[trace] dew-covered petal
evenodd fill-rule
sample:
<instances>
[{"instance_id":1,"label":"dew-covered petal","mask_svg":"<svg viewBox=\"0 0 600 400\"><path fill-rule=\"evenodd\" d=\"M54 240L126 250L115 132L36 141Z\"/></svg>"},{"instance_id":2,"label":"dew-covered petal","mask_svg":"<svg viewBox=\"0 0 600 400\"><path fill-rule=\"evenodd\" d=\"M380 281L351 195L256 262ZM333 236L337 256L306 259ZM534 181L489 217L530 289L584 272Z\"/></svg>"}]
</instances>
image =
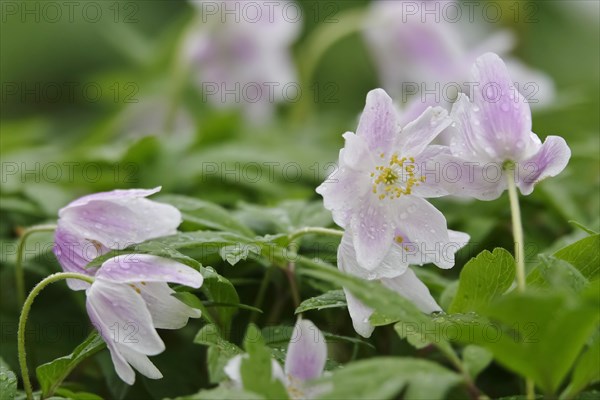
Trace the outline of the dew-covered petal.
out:
<instances>
[{"instance_id":1,"label":"dew-covered petal","mask_svg":"<svg viewBox=\"0 0 600 400\"><path fill-rule=\"evenodd\" d=\"M200 287L203 282L203 277L199 272L188 266L173 260L157 256L145 254L124 254L112 258L104 262L95 277L107 280L124 283L151 282L165 282L176 283L196 288Z\"/></svg>"},{"instance_id":2,"label":"dew-covered petal","mask_svg":"<svg viewBox=\"0 0 600 400\"><path fill-rule=\"evenodd\" d=\"M369 323L369 319L374 310L363 303L348 290L344 288L344 292L346 297L347 306L352 322L354 328L357 333L363 337L369 338L374 330L374 327Z\"/></svg>"},{"instance_id":3,"label":"dew-covered petal","mask_svg":"<svg viewBox=\"0 0 600 400\"><path fill-rule=\"evenodd\" d=\"M369 280L373 280L385 277L393 277L402 274L408 266L408 264L402 254L398 246L392 245L382 261L374 270L368 270L361 266L357 260L353 242L352 233L347 230L344 234L338 249L337 258L338 266L347 273Z\"/></svg>"},{"instance_id":4,"label":"dew-covered petal","mask_svg":"<svg viewBox=\"0 0 600 400\"><path fill-rule=\"evenodd\" d=\"M83 274L93 276L97 268L85 268L87 264L97 257L109 251L110 250L98 243L91 242L79 237L70 231L67 224L59 224L55 232L53 252L62 268L65 272L74 272ZM68 286L73 290L83 290L89 287L88 283L80 280L72 279L67 279Z\"/></svg>"},{"instance_id":5,"label":"dew-covered petal","mask_svg":"<svg viewBox=\"0 0 600 400\"><path fill-rule=\"evenodd\" d=\"M453 264L453 256L451 266L448 259L444 259L443 247L449 240L447 225L446 220L442 213L425 200L414 196L406 196L399 199L401 211L398 218L397 225L407 236L402 238L402 242L409 242L416 247L419 252L425 256L420 264L431 262L443 268L450 268ZM397 238L397 242L401 239Z\"/></svg>"},{"instance_id":6,"label":"dew-covered petal","mask_svg":"<svg viewBox=\"0 0 600 400\"><path fill-rule=\"evenodd\" d=\"M440 107L429 107L415 120L411 122L403 128L398 140L398 145L403 156L410 156L415 157L425 150L428 145L446 128L450 125L452 121L448 116L448 112Z\"/></svg>"},{"instance_id":7,"label":"dew-covered petal","mask_svg":"<svg viewBox=\"0 0 600 400\"><path fill-rule=\"evenodd\" d=\"M141 295L133 288L128 285L111 282L97 278L87 291L86 307L94 325L102 335L105 340L113 341L120 346L126 346L137 352L149 355L158 354L165 350L165 345L153 326L152 318Z\"/></svg>"},{"instance_id":8,"label":"dew-covered petal","mask_svg":"<svg viewBox=\"0 0 600 400\"><path fill-rule=\"evenodd\" d=\"M176 229L181 222L181 213L173 206L152 201L145 198L133 197L126 197L107 200L92 200L83 205L74 207L70 206L61 210L61 220L67 222L77 234L80 237L96 241L111 249L121 249L153 238L170 235L176 233Z\"/></svg>"},{"instance_id":9,"label":"dew-covered petal","mask_svg":"<svg viewBox=\"0 0 600 400\"><path fill-rule=\"evenodd\" d=\"M538 152L528 159L518 164L519 179L517 184L524 195L530 194L533 190L534 185L538 182L548 177L552 177L558 175L567 165L571 155L571 151L565 140L561 137L557 136L548 136L543 144L539 149Z\"/></svg>"},{"instance_id":10,"label":"dew-covered petal","mask_svg":"<svg viewBox=\"0 0 600 400\"><path fill-rule=\"evenodd\" d=\"M170 288L167 283L161 282L141 282L134 285L140 290L143 298L151 314L154 327L160 329L178 329L184 327L187 323L189 318L197 318L201 316L200 310L189 307L172 295L176 292Z\"/></svg>"},{"instance_id":11,"label":"dew-covered petal","mask_svg":"<svg viewBox=\"0 0 600 400\"><path fill-rule=\"evenodd\" d=\"M320 377L323 371L327 357L327 347L325 339L322 333L311 321L304 319L299 319L296 324L288 347L285 363L285 373L295 378L303 381L313 379Z\"/></svg>"},{"instance_id":12,"label":"dew-covered petal","mask_svg":"<svg viewBox=\"0 0 600 400\"><path fill-rule=\"evenodd\" d=\"M349 223L352 211L358 207L361 194L368 190L368 177L340 163L340 164L315 191L323 197L324 207L332 212L333 219L340 227L346 227Z\"/></svg>"},{"instance_id":13,"label":"dew-covered petal","mask_svg":"<svg viewBox=\"0 0 600 400\"><path fill-rule=\"evenodd\" d=\"M370 91L367 95L365 107L361 116L357 130L357 136L366 140L369 150L374 151L388 151L395 140L395 136L399 134L401 128L399 122L398 113L389 95L382 89L375 89Z\"/></svg>"},{"instance_id":14,"label":"dew-covered petal","mask_svg":"<svg viewBox=\"0 0 600 400\"><path fill-rule=\"evenodd\" d=\"M388 279L381 279L382 284L398 293L405 298L409 300L417 306L422 312L429 313L442 311L440 307L431 295L429 290L425 284L421 281L418 278L413 271L409 268L405 273L397 277Z\"/></svg>"},{"instance_id":15,"label":"dew-covered petal","mask_svg":"<svg viewBox=\"0 0 600 400\"><path fill-rule=\"evenodd\" d=\"M363 200L364 204L353 216L350 223L350 229L352 233L354 246L356 253L356 257L359 265L368 270L373 270L381 263L391 246L393 239L393 229L394 215L393 210L377 198L370 197Z\"/></svg>"},{"instance_id":16,"label":"dew-covered petal","mask_svg":"<svg viewBox=\"0 0 600 400\"><path fill-rule=\"evenodd\" d=\"M480 138L489 153L493 153L498 161L520 159L527 144L532 125L531 118L531 112L528 102L516 88L506 66L499 56L493 53L487 53L477 59L471 72L472 76L471 82L477 82L477 86L473 88L473 101L475 105L471 119L473 124L481 124L481 131L484 135Z\"/></svg>"}]
</instances>

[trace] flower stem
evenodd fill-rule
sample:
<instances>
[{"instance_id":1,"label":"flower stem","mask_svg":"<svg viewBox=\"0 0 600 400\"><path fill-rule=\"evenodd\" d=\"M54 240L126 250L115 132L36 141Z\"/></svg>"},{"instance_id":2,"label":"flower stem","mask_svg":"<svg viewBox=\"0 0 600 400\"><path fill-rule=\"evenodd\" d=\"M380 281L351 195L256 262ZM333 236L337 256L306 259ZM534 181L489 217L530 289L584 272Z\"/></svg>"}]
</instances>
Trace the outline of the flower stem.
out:
<instances>
[{"instance_id":1,"label":"flower stem","mask_svg":"<svg viewBox=\"0 0 600 400\"><path fill-rule=\"evenodd\" d=\"M25 286L24 281L23 258L23 254L27 238L32 234L38 232L52 232L56 229L56 225L36 225L28 228L24 230L18 241L15 269L15 273L16 287L18 299L18 306L21 306L25 300Z\"/></svg>"},{"instance_id":2,"label":"flower stem","mask_svg":"<svg viewBox=\"0 0 600 400\"><path fill-rule=\"evenodd\" d=\"M344 232L339 230L326 228L316 227L307 227L299 229L293 232L288 235L288 240L291 242L300 237L309 234L317 234L333 236L342 237Z\"/></svg>"},{"instance_id":3,"label":"flower stem","mask_svg":"<svg viewBox=\"0 0 600 400\"><path fill-rule=\"evenodd\" d=\"M71 273L64 272L53 274L40 281L32 290L24 302L19 321L18 330L18 358L21 370L24 389L28 400L33 400L33 393L26 360L25 336L27 319L32 305L35 298L48 284L65 279L78 279L89 283L93 283L94 279L89 276L77 273Z\"/></svg>"},{"instance_id":4,"label":"flower stem","mask_svg":"<svg viewBox=\"0 0 600 400\"><path fill-rule=\"evenodd\" d=\"M506 174L512 220L513 237L515 245L515 257L516 267L517 287L520 292L524 292L526 288L525 263L524 256L524 238L520 208L514 173L514 167L512 168L508 168L506 172L511 172ZM530 378L526 378L526 398L529 400L533 400L535 397L535 388L534 383Z\"/></svg>"},{"instance_id":5,"label":"flower stem","mask_svg":"<svg viewBox=\"0 0 600 400\"><path fill-rule=\"evenodd\" d=\"M518 290L521 292L525 291L526 286L525 273L524 250L524 245L523 232L520 209L517 191L514 179L514 173L506 174L507 180L510 204L511 210L513 235L515 247L515 251L516 273Z\"/></svg>"}]
</instances>

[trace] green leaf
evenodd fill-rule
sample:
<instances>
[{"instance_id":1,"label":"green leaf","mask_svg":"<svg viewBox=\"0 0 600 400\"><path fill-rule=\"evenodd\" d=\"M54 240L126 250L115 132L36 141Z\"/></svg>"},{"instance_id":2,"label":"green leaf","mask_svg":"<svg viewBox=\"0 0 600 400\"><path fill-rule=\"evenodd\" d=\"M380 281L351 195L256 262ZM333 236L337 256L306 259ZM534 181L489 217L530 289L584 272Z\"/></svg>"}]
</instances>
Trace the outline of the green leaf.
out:
<instances>
[{"instance_id":1,"label":"green leaf","mask_svg":"<svg viewBox=\"0 0 600 400\"><path fill-rule=\"evenodd\" d=\"M429 361L410 358L386 357L378 357L346 364L343 368L333 371L330 376L322 378L315 383L316 391L321 392L320 399L395 399L404 388L403 398L412 399L426 399L431 400L442 399L451 388L461 381L461 377L457 374Z\"/></svg>"},{"instance_id":2,"label":"green leaf","mask_svg":"<svg viewBox=\"0 0 600 400\"><path fill-rule=\"evenodd\" d=\"M219 253L223 260L227 261L231 265L236 265L240 260L245 260L253 255L257 256L261 254L261 247L257 245L249 244L237 244L233 245L225 246L221 248Z\"/></svg>"},{"instance_id":3,"label":"green leaf","mask_svg":"<svg viewBox=\"0 0 600 400\"><path fill-rule=\"evenodd\" d=\"M273 377L272 365L273 359L271 351L264 343L260 330L255 325L249 324L244 341L244 347L248 356L242 358L241 367L241 375L244 389L258 394L270 399L288 399L288 393L282 382Z\"/></svg>"},{"instance_id":4,"label":"green leaf","mask_svg":"<svg viewBox=\"0 0 600 400\"><path fill-rule=\"evenodd\" d=\"M600 319L597 294L592 293L597 287L587 289L580 295L562 291L535 291L522 293L512 292L498 299L480 311L489 321L479 321L475 324L454 324L461 333L456 339L468 343L474 343L491 351L494 355L494 359L508 368L522 375L533 379L545 393L555 393Z\"/></svg>"},{"instance_id":5,"label":"green leaf","mask_svg":"<svg viewBox=\"0 0 600 400\"><path fill-rule=\"evenodd\" d=\"M199 331L194 339L194 343L200 344L209 347L207 351L207 361L209 377L211 383L220 383L226 376L224 372L224 368L228 361L236 355L242 353L242 350L237 346L223 339L219 330L215 325L211 324L204 327Z\"/></svg>"},{"instance_id":6,"label":"green leaf","mask_svg":"<svg viewBox=\"0 0 600 400\"><path fill-rule=\"evenodd\" d=\"M235 288L230 281L220 275L211 267L201 269L204 280L201 290L212 304L227 304L227 307L213 307L207 308L213 319L219 327L224 335L228 338L233 317L237 312L238 307L240 307L240 303L238 294Z\"/></svg>"},{"instance_id":7,"label":"green leaf","mask_svg":"<svg viewBox=\"0 0 600 400\"><path fill-rule=\"evenodd\" d=\"M56 390L56 395L61 396L61 398L65 398L71 400L103 400L103 398L95 394L86 392L74 392L65 388L60 388Z\"/></svg>"},{"instance_id":8,"label":"green leaf","mask_svg":"<svg viewBox=\"0 0 600 400\"><path fill-rule=\"evenodd\" d=\"M75 367L81 362L99 351L105 347L105 343L97 332L93 331L70 355L58 358L48 363L38 366L36 370L36 375L42 389L43 397L51 396Z\"/></svg>"},{"instance_id":9,"label":"green leaf","mask_svg":"<svg viewBox=\"0 0 600 400\"><path fill-rule=\"evenodd\" d=\"M181 211L184 222L183 226L191 230L208 229L229 232L233 232L248 237L254 237L255 233L237 219L233 217L232 213L217 204L190 197L175 195L165 195L159 197L158 200L172 205Z\"/></svg>"},{"instance_id":10,"label":"green leaf","mask_svg":"<svg viewBox=\"0 0 600 400\"><path fill-rule=\"evenodd\" d=\"M215 387L217 388L206 390L202 390L195 394L179 397L173 400L260 400L265 398L256 394L239 389L222 386Z\"/></svg>"},{"instance_id":11,"label":"green leaf","mask_svg":"<svg viewBox=\"0 0 600 400\"><path fill-rule=\"evenodd\" d=\"M591 281L598 279L600 276L600 233L580 240L556 252L553 256L567 262L577 269L584 277Z\"/></svg>"},{"instance_id":12,"label":"green leaf","mask_svg":"<svg viewBox=\"0 0 600 400\"><path fill-rule=\"evenodd\" d=\"M15 398L17 389L17 378L15 374L4 361L1 357L0 360L0 400L12 400Z\"/></svg>"},{"instance_id":13,"label":"green leaf","mask_svg":"<svg viewBox=\"0 0 600 400\"><path fill-rule=\"evenodd\" d=\"M551 256L539 255L541 261L539 265L535 267L527 277L527 285L540 288L565 288L577 292L581 291L590 282L576 268L566 261Z\"/></svg>"},{"instance_id":14,"label":"green leaf","mask_svg":"<svg viewBox=\"0 0 600 400\"><path fill-rule=\"evenodd\" d=\"M574 368L570 384L561 395L560 398L563 399L571 398L585 388L590 385L600 382L600 339L597 334L594 341L582 354L577 361Z\"/></svg>"},{"instance_id":15,"label":"green leaf","mask_svg":"<svg viewBox=\"0 0 600 400\"><path fill-rule=\"evenodd\" d=\"M491 352L482 347L475 345L467 345L463 350L462 356L464 364L473 380L492 362L493 356Z\"/></svg>"},{"instance_id":16,"label":"green leaf","mask_svg":"<svg viewBox=\"0 0 600 400\"><path fill-rule=\"evenodd\" d=\"M515 274L515 263L511 254L503 248L497 248L491 253L486 250L481 253L466 264L461 271L458 290L456 295L449 308L450 313L463 313L477 310L486 305L493 299L501 295L510 287L514 280Z\"/></svg>"},{"instance_id":17,"label":"green leaf","mask_svg":"<svg viewBox=\"0 0 600 400\"><path fill-rule=\"evenodd\" d=\"M318 296L305 300L299 305L295 312L296 314L305 312L309 310L319 310L331 308L347 307L346 300L343 290L332 290Z\"/></svg>"}]
</instances>

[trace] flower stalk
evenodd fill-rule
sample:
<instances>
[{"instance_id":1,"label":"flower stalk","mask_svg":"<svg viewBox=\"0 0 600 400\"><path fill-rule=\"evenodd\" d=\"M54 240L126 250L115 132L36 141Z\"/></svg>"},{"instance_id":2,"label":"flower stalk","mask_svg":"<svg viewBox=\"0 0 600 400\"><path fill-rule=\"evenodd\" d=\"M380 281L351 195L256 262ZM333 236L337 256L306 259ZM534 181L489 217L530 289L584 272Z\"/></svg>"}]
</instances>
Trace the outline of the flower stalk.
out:
<instances>
[{"instance_id":1,"label":"flower stalk","mask_svg":"<svg viewBox=\"0 0 600 400\"><path fill-rule=\"evenodd\" d=\"M18 331L18 358L22 376L24 389L28 400L33 400L33 392L28 370L26 359L25 337L27 321L32 304L37 295L48 285L59 280L70 279L76 279L86 282L90 284L94 282L94 278L83 274L62 272L53 274L45 278L34 287L24 302L19 320Z\"/></svg>"},{"instance_id":2,"label":"flower stalk","mask_svg":"<svg viewBox=\"0 0 600 400\"><path fill-rule=\"evenodd\" d=\"M21 306L25 300L25 285L24 280L23 259L23 255L27 238L33 233L42 232L54 232L56 225L52 224L40 225L30 227L24 230L18 241L15 268L15 276L18 301L18 305Z\"/></svg>"},{"instance_id":3,"label":"flower stalk","mask_svg":"<svg viewBox=\"0 0 600 400\"><path fill-rule=\"evenodd\" d=\"M522 223L518 196L514 176L514 166L510 166L506 168L506 174L511 211L513 236L515 248L516 275L517 281L517 287L520 292L524 292L526 287L524 253L524 244Z\"/></svg>"}]
</instances>

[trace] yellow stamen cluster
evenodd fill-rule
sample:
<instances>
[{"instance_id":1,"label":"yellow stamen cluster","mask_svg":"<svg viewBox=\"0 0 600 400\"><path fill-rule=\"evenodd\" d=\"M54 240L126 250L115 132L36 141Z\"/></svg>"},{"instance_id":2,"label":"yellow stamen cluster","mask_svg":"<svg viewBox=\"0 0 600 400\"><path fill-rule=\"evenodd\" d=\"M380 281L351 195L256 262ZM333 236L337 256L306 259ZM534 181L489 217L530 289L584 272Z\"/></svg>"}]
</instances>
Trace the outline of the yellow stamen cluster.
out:
<instances>
[{"instance_id":1,"label":"yellow stamen cluster","mask_svg":"<svg viewBox=\"0 0 600 400\"><path fill-rule=\"evenodd\" d=\"M425 181L425 176L416 177L415 170L414 157L405 157L399 158L395 152L392 156L387 166L376 166L376 172L371 173L371 177L375 178L373 182L373 186L372 190L374 194L378 193L378 189L382 184L382 191L378 197L381 200L388 198L392 199L401 197L403 195L410 195L412 192L412 188ZM406 174L409 178L403 182L405 187L399 186L400 176ZM380 157L384 158L385 154L381 152Z\"/></svg>"}]
</instances>

